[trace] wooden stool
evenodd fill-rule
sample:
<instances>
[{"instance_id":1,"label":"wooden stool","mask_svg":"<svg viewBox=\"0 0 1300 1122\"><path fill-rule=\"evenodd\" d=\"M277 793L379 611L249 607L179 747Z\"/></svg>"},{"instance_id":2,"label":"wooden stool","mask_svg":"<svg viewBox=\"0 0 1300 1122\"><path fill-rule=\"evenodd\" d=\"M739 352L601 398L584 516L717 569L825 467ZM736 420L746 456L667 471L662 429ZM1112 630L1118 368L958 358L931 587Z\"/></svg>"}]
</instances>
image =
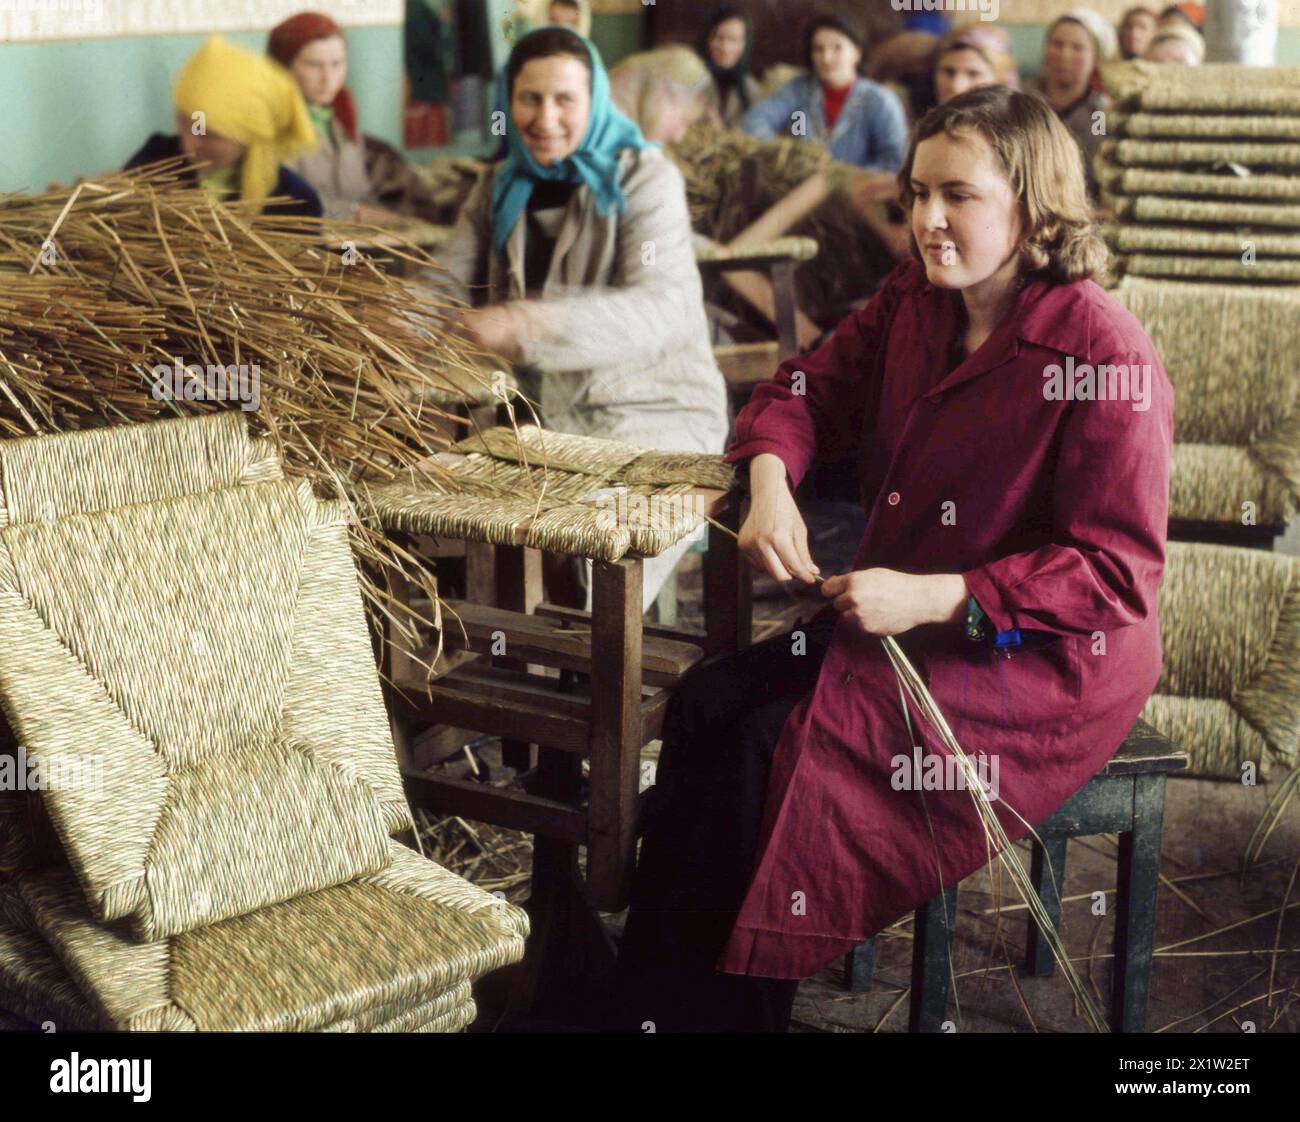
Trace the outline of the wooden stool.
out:
<instances>
[{"instance_id":1,"label":"wooden stool","mask_svg":"<svg viewBox=\"0 0 1300 1122\"><path fill-rule=\"evenodd\" d=\"M1067 839L1114 832L1119 834L1115 935L1110 1016L1112 1031L1130 1033L1144 1031L1155 922L1165 785L1168 774L1187 768L1189 758L1147 723L1139 719L1116 754L1101 771L1036 830L1042 844L1032 841L1031 879L1047 913L1058 930L1061 907L1056 888L1064 883ZM956 915L957 885L915 910L909 1032L940 1032L947 1016L952 938ZM845 987L858 992L870 987L874 953L874 939L850 952L845 959ZM1032 976L1051 976L1055 965L1049 946L1031 917L1028 926L1025 972Z\"/></svg>"}]
</instances>

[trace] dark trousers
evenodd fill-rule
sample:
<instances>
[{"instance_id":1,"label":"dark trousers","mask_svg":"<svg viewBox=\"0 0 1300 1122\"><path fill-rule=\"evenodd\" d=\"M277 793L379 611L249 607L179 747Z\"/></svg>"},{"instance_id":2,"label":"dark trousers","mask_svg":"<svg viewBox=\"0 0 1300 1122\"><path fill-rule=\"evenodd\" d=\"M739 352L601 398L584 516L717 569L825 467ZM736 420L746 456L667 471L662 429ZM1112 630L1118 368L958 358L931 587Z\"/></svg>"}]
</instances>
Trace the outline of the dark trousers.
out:
<instances>
[{"instance_id":1,"label":"dark trousers","mask_svg":"<svg viewBox=\"0 0 1300 1122\"><path fill-rule=\"evenodd\" d=\"M723 974L713 967L728 939L756 863L760 825L775 746L787 717L815 684L836 617L829 611L807 624L732 656L702 664L682 682L666 712L661 755L646 820L620 953L611 1029L626 1031L687 1032L787 1032L798 981Z\"/></svg>"}]
</instances>

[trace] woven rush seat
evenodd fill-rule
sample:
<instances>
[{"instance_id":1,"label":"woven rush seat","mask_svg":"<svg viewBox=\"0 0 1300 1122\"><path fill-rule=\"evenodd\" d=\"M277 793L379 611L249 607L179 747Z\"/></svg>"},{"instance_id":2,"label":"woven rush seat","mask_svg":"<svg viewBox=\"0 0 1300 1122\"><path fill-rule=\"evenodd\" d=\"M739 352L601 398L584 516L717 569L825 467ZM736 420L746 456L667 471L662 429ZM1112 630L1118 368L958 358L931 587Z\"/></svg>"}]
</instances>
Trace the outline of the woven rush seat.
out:
<instances>
[{"instance_id":1,"label":"woven rush seat","mask_svg":"<svg viewBox=\"0 0 1300 1122\"><path fill-rule=\"evenodd\" d=\"M628 554L653 558L695 532L704 520L700 489L729 489L735 473L719 456L654 451L615 441L553 433L531 425L517 430L505 427L486 430L454 446L455 457L442 464L457 482L457 490L447 491L444 483L404 481L370 488L367 495L381 524L398 530L504 545L524 546L613 562Z\"/></svg>"},{"instance_id":2,"label":"woven rush seat","mask_svg":"<svg viewBox=\"0 0 1300 1122\"><path fill-rule=\"evenodd\" d=\"M1116 195L1163 195L1183 197L1209 197L1235 199L1293 201L1300 198L1300 175L1261 174L1245 177L1226 172L1218 173L1161 170L1157 169L1116 167L1102 163L1099 178L1103 190Z\"/></svg>"},{"instance_id":3,"label":"woven rush seat","mask_svg":"<svg viewBox=\"0 0 1300 1122\"><path fill-rule=\"evenodd\" d=\"M799 262L811 261L817 257L820 249L817 239L804 236L787 236L768 241L731 248L715 245L702 245L697 247L695 253L697 264L704 266L715 266L723 262L742 261L752 265L755 259L775 261L785 260Z\"/></svg>"},{"instance_id":4,"label":"woven rush seat","mask_svg":"<svg viewBox=\"0 0 1300 1122\"><path fill-rule=\"evenodd\" d=\"M1240 202L1225 199L1212 201L1152 195L1129 196L1120 194L1106 194L1105 199L1121 220L1143 223L1162 221L1240 227L1262 226L1294 229L1300 226L1300 205L1288 203Z\"/></svg>"},{"instance_id":5,"label":"woven rush seat","mask_svg":"<svg viewBox=\"0 0 1300 1122\"><path fill-rule=\"evenodd\" d=\"M1105 140L1101 149L1103 156L1119 165L1156 167L1212 165L1225 160L1253 169L1294 167L1300 165L1300 144L1250 142L1222 139L1211 141L1171 141L1139 139Z\"/></svg>"},{"instance_id":6,"label":"woven rush seat","mask_svg":"<svg viewBox=\"0 0 1300 1122\"><path fill-rule=\"evenodd\" d=\"M316 501L307 485L287 483L267 443L248 439L242 415L235 413L0 444L0 699L13 735L0 739L0 752L13 756L15 740L39 764L96 763L95 779L39 792L67 865L33 859L26 800L0 800L0 865L22 904L0 890L0 1006L24 1016L80 1017L57 965L74 981L95 1025L126 1029L356 1031L456 1031L475 1018L471 981L523 956L527 915L390 840L410 819L363 614L343 503Z\"/></svg>"},{"instance_id":7,"label":"woven rush seat","mask_svg":"<svg viewBox=\"0 0 1300 1122\"><path fill-rule=\"evenodd\" d=\"M1139 319L1155 343L1175 389L1175 443L1171 476L1170 519L1242 525L1245 503L1250 503L1257 525L1285 525L1300 509L1300 381L1296 377L1289 345L1300 336L1300 297L1290 292L1248 286L1155 282L1125 277L1113 294Z\"/></svg>"},{"instance_id":8,"label":"woven rush seat","mask_svg":"<svg viewBox=\"0 0 1300 1122\"><path fill-rule=\"evenodd\" d=\"M65 873L51 872L17 880L16 887L37 928L87 996L98 1021L120 1031L310 1031L349 1021L361 1027L375 1027L444 996L453 1009L465 1002L464 984L521 957L528 924L522 912L393 841L388 868L350 884L304 896L165 940L140 944L94 921L74 880Z\"/></svg>"},{"instance_id":9,"label":"woven rush seat","mask_svg":"<svg viewBox=\"0 0 1300 1122\"><path fill-rule=\"evenodd\" d=\"M1165 661L1156 691L1143 710L1143 718L1189 753L1189 774L1241 781L1243 763L1254 762L1262 779L1275 769L1294 768L1300 758L1300 559L1265 552L1199 543L1171 542L1159 599Z\"/></svg>"},{"instance_id":10,"label":"woven rush seat","mask_svg":"<svg viewBox=\"0 0 1300 1122\"><path fill-rule=\"evenodd\" d=\"M1101 232L1112 248L1122 253L1170 253L1225 256L1240 264L1247 245L1254 248L1256 255L1300 258L1300 235L1265 231L1243 232L1175 225L1127 225L1107 224Z\"/></svg>"},{"instance_id":11,"label":"woven rush seat","mask_svg":"<svg viewBox=\"0 0 1300 1122\"><path fill-rule=\"evenodd\" d=\"M1251 140L1300 140L1300 116L1224 114L1182 114L1167 112L1138 112L1130 113L1111 111L1108 115L1108 123L1113 135L1135 138L1174 138L1196 140L1207 138L1221 138Z\"/></svg>"},{"instance_id":12,"label":"woven rush seat","mask_svg":"<svg viewBox=\"0 0 1300 1122\"><path fill-rule=\"evenodd\" d=\"M1211 63L1196 67L1181 67L1143 61L1106 63L1102 68L1102 80L1106 89L1116 100L1120 109L1132 111L1207 112L1254 114L1300 114L1300 67L1250 67L1237 64Z\"/></svg>"},{"instance_id":13,"label":"woven rush seat","mask_svg":"<svg viewBox=\"0 0 1300 1122\"><path fill-rule=\"evenodd\" d=\"M1300 259L1265 259L1247 263L1234 257L1192 256L1164 254L1134 253L1123 258L1123 270L1126 275L1137 277L1166 277L1188 279L1236 280L1245 283L1277 282L1284 284L1300 283Z\"/></svg>"}]
</instances>

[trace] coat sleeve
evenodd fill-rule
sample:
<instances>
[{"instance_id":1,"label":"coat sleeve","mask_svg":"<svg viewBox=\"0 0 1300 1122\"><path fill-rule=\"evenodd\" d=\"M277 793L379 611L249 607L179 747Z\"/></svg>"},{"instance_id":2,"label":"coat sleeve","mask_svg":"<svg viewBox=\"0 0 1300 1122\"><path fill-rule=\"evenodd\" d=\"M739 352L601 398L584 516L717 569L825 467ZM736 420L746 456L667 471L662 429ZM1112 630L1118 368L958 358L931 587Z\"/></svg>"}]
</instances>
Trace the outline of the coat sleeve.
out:
<instances>
[{"instance_id":1,"label":"coat sleeve","mask_svg":"<svg viewBox=\"0 0 1300 1122\"><path fill-rule=\"evenodd\" d=\"M481 176L463 206L450 236L437 255L438 261L450 275L438 274L433 279L448 287L449 294L467 303L483 303L482 299L474 299L475 290L487 284L489 254L494 252L490 222L490 210L493 175L488 173Z\"/></svg>"},{"instance_id":2,"label":"coat sleeve","mask_svg":"<svg viewBox=\"0 0 1300 1122\"><path fill-rule=\"evenodd\" d=\"M872 156L867 170L897 172L905 160L908 141L908 130L905 115L900 101L892 91L882 88L875 91L877 95L872 111L871 129L873 133Z\"/></svg>"},{"instance_id":3,"label":"coat sleeve","mask_svg":"<svg viewBox=\"0 0 1300 1122\"><path fill-rule=\"evenodd\" d=\"M741 122L742 131L757 138L766 139L790 135L791 115L799 103L799 80L795 79L766 99L753 107L746 113Z\"/></svg>"},{"instance_id":4,"label":"coat sleeve","mask_svg":"<svg viewBox=\"0 0 1300 1122\"><path fill-rule=\"evenodd\" d=\"M797 486L815 459L842 460L858 453L866 423L867 401L876 397L871 381L877 376L877 355L885 344L890 324L916 263L908 262L897 267L866 306L845 318L819 348L781 363L771 382L760 384L736 420L736 440L726 459L731 463L763 453L776 454L785 464L793 486Z\"/></svg>"},{"instance_id":5,"label":"coat sleeve","mask_svg":"<svg viewBox=\"0 0 1300 1122\"><path fill-rule=\"evenodd\" d=\"M1053 485L1052 543L1033 550L1007 556L962 574L970 591L998 630L1027 629L1063 634L1087 634L1121 628L1139 622L1155 610L1157 592L1164 565L1172 436L1173 392L1154 352L1106 360L1152 365L1150 410L1136 411L1129 401L1073 401L1062 432Z\"/></svg>"},{"instance_id":6,"label":"coat sleeve","mask_svg":"<svg viewBox=\"0 0 1300 1122\"><path fill-rule=\"evenodd\" d=\"M508 305L515 319L523 362L539 369L561 373L650 360L686 342L691 331L701 330L702 284L696 264L682 174L671 161L656 154L643 154L638 169L624 185L628 204L619 219L613 285L538 300L518 301Z\"/></svg>"}]
</instances>

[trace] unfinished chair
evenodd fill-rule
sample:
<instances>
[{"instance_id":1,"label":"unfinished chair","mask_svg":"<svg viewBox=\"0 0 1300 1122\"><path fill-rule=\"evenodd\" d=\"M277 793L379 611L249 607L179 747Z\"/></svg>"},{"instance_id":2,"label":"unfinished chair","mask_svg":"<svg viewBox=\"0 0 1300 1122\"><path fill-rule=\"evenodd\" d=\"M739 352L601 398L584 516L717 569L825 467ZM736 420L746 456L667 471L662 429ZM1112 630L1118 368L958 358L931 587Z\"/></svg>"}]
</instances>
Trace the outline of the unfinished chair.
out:
<instances>
[{"instance_id":1,"label":"unfinished chair","mask_svg":"<svg viewBox=\"0 0 1300 1122\"><path fill-rule=\"evenodd\" d=\"M77 984L98 1025L122 1029L318 1029L438 1021L454 1010L473 1019L466 983L523 955L525 914L415 855L389 838L411 826L368 637L343 503L316 501L306 483L288 483L266 444L249 441L240 415L231 414L0 443L0 707L30 762L66 779L39 793L64 858L49 868L20 864L8 889L21 902L5 910L43 938Z\"/></svg>"},{"instance_id":2,"label":"unfinished chair","mask_svg":"<svg viewBox=\"0 0 1300 1122\"><path fill-rule=\"evenodd\" d=\"M1170 534L1176 538L1269 548L1300 508L1300 385L1289 350L1300 334L1300 296L1284 290L1127 279L1113 293L1140 320L1158 348L1175 391L1175 441L1171 473Z\"/></svg>"}]
</instances>

